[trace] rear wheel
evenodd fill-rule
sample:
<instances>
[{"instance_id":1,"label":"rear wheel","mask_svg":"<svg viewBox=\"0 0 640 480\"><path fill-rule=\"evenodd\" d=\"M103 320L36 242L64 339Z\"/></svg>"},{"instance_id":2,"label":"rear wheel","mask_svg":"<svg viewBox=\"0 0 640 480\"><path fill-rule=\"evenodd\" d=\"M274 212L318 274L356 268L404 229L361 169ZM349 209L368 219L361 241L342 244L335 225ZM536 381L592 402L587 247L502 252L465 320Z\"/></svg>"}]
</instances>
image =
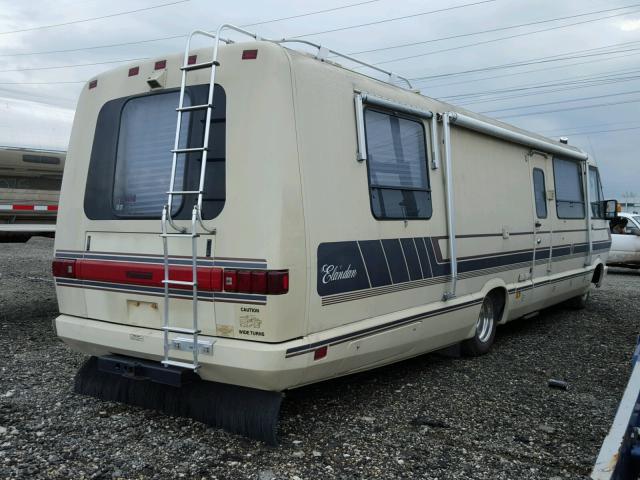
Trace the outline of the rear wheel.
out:
<instances>
[{"instance_id":1,"label":"rear wheel","mask_svg":"<svg viewBox=\"0 0 640 480\"><path fill-rule=\"evenodd\" d=\"M482 304L476 323L475 333L473 337L461 343L463 353L469 356L478 356L487 353L494 341L499 314L494 295L489 294L485 298Z\"/></svg>"}]
</instances>

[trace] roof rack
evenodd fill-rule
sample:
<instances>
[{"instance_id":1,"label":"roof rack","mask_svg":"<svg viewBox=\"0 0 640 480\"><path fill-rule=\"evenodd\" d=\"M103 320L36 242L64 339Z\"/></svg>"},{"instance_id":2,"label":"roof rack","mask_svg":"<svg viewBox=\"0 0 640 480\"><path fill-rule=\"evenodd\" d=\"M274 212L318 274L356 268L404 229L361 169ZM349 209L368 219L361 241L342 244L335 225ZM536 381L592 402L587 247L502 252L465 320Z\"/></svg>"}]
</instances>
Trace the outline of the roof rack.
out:
<instances>
[{"instance_id":1,"label":"roof rack","mask_svg":"<svg viewBox=\"0 0 640 480\"><path fill-rule=\"evenodd\" d=\"M318 49L315 58L321 61L326 61L328 56L331 55L344 59L387 76L386 82L398 86L398 82L403 82L409 90L414 88L408 78L398 75L394 72L383 69L348 55L309 41L291 38L273 39L266 38L237 26L230 24L223 24L219 26L214 35L218 40L228 44L236 43L232 40L227 38L222 38L221 33L225 30L231 30L248 36L258 41L265 41L280 45L295 43L309 46ZM352 71L356 71L347 67L343 67ZM189 49L189 41L187 47Z\"/></svg>"}]
</instances>

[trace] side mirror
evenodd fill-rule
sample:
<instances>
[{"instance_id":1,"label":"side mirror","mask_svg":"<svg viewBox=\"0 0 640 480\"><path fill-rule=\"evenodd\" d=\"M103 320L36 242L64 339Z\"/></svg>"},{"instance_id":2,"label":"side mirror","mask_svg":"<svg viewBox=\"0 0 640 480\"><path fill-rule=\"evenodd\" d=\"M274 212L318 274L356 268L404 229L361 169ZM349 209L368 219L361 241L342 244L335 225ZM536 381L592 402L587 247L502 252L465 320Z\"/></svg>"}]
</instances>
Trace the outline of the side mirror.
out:
<instances>
[{"instance_id":1,"label":"side mirror","mask_svg":"<svg viewBox=\"0 0 640 480\"><path fill-rule=\"evenodd\" d=\"M618 208L618 204L617 200L603 200L603 206L604 216L606 220L610 220L617 217Z\"/></svg>"}]
</instances>

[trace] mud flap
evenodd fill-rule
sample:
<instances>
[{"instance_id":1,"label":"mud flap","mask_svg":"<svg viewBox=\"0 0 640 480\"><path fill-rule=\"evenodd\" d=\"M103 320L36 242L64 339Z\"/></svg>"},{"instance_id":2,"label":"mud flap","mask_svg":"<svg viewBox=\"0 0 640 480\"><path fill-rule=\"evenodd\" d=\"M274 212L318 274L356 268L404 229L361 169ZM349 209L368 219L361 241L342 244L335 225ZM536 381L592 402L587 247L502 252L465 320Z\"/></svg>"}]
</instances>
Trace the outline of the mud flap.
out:
<instances>
[{"instance_id":1,"label":"mud flap","mask_svg":"<svg viewBox=\"0 0 640 480\"><path fill-rule=\"evenodd\" d=\"M283 394L279 392L272 392L220 383L204 381L195 376L179 387L164 384L149 380L149 375L138 375L111 373L98 368L99 359L91 356L76 374L74 389L76 393L110 401L114 401L161 412L172 416L187 417L214 427L262 441L271 445L278 445L277 425Z\"/></svg>"}]
</instances>

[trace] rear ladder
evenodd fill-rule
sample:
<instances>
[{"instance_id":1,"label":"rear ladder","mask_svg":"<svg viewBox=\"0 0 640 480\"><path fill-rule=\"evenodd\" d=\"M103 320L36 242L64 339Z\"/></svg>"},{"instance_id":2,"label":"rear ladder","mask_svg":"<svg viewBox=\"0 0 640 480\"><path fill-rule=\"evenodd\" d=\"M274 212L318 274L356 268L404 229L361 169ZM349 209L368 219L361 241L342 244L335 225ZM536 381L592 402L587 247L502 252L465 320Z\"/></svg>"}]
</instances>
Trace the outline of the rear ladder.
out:
<instances>
[{"instance_id":1,"label":"rear ladder","mask_svg":"<svg viewBox=\"0 0 640 480\"><path fill-rule=\"evenodd\" d=\"M172 151L172 162L167 202L163 209L162 216L161 235L163 242L164 270L164 289L163 330L164 357L161 363L167 366L176 366L197 371L199 367L198 355L201 346L197 338L201 332L198 325L197 240L200 235L198 228L205 234L216 235L216 229L205 227L202 217L202 208L209 142L215 83L216 68L220 65L218 61L219 42L232 43L219 35L224 30L232 30L258 40L257 35L229 24L222 24L214 34L200 30L193 31L187 39L182 68L182 74L174 144ZM169 238L191 240L191 256L192 276L191 281L179 281L170 279L170 265ZM192 287L192 328L182 328L172 325L170 318L170 298L172 285L180 287L188 286ZM175 185L178 155L201 153L201 166L198 190L177 190ZM202 146L192 147L188 145L180 149L182 113L206 109L205 127ZM185 106L184 102L188 72L207 68L211 69L209 82L208 99L206 104ZM193 207L190 229L176 225L172 216L174 196L197 194L197 200ZM192 39L199 36L213 40L213 54L210 61L189 64ZM192 362L178 361L171 358L171 350L180 348L186 343L181 339L170 339L170 333L186 335L191 337ZM215 246L212 250L212 259L215 259ZM215 295L214 297L214 324L215 322ZM205 350L210 345L202 345Z\"/></svg>"},{"instance_id":2,"label":"rear ladder","mask_svg":"<svg viewBox=\"0 0 640 480\"><path fill-rule=\"evenodd\" d=\"M198 371L199 365L198 355L200 348L198 337L201 331L198 324L197 240L200 235L198 228L207 234L216 235L216 228L208 228L204 225L202 217L202 208L209 142L215 83L215 74L217 65L218 41L216 36L203 31L193 31L187 41L183 63L181 83L174 144L172 152L172 162L167 203L163 208L162 217L162 233L164 264L164 291L163 330L164 357L161 363L167 366L175 366ZM192 277L190 281L175 280L170 278L169 238L191 241L191 257ZM192 290L192 317L191 328L180 328L171 323L170 299L172 286L181 287L190 286ZM201 166L198 186L198 190L177 190L175 185L178 156L192 153L201 153ZM181 140L182 114L199 110L206 110L205 126L202 146L180 148ZM187 75L190 71L211 68L207 104L184 106L185 93L187 82ZM193 206L190 229L176 225L172 217L174 197L197 194L197 199ZM191 40L197 36L204 36L215 40L212 61L190 64ZM171 359L171 350L180 349L184 342L180 339L171 339L170 334L186 335L191 338L192 362Z\"/></svg>"}]
</instances>

